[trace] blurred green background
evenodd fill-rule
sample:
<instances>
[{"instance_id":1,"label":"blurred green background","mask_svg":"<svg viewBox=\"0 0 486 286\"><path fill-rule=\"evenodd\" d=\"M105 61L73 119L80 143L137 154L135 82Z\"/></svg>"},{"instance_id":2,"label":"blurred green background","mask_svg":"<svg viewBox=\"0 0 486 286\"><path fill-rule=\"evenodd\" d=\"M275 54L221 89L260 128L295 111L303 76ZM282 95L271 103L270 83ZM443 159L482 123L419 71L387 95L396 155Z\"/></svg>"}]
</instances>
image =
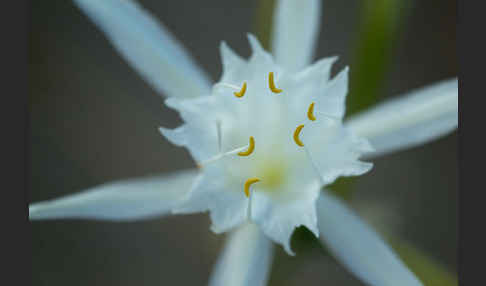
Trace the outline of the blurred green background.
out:
<instances>
[{"instance_id":1,"label":"blurred green background","mask_svg":"<svg viewBox=\"0 0 486 286\"><path fill-rule=\"evenodd\" d=\"M175 127L182 123L177 114L163 105L163 101L110 46L100 31L69 1L31 1L29 73L31 136L30 202L48 199L75 192L111 180L181 169L195 166L187 151L169 144L158 132L158 126ZM111 223L80 221L32 222L32 285L205 285L225 237L209 231L209 217L205 214L169 217L134 223ZM334 74L348 64L351 70L351 89L348 99L349 111L354 112L364 107L414 88L457 75L458 71L456 52L456 1L345 0L323 0L321 28L316 58L338 55L340 59L333 69ZM416 264L424 263L423 255L432 260L441 270L432 269L427 273L457 272L457 132L428 145L376 159L373 170L340 188L349 193L350 204L377 229L407 242L397 247ZM250 53L245 34L251 31L263 36L269 31L271 1L226 1L220 0L192 1L188 0L158 1L139 1L163 22L187 48L215 81L221 75L221 64L218 52L219 41L224 40L239 53L247 57ZM296 257L288 257L279 246L270 279L271 285L363 285L317 247L302 247L299 243Z\"/></svg>"}]
</instances>

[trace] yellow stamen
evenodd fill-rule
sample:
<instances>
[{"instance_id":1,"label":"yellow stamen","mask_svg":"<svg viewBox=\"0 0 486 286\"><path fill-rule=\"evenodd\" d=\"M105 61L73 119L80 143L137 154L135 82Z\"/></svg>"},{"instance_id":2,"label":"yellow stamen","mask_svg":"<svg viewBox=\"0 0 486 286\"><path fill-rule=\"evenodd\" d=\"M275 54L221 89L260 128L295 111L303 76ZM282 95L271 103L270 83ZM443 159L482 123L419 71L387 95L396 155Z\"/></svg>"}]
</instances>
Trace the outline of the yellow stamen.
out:
<instances>
[{"instance_id":1,"label":"yellow stamen","mask_svg":"<svg viewBox=\"0 0 486 286\"><path fill-rule=\"evenodd\" d=\"M312 121L315 121L316 119L313 113L314 109L314 102L312 102L309 107L308 110L307 114L308 118Z\"/></svg>"},{"instance_id":2,"label":"yellow stamen","mask_svg":"<svg viewBox=\"0 0 486 286\"><path fill-rule=\"evenodd\" d=\"M234 95L239 98L243 97L246 91L247 86L246 82L244 82L242 87L240 91L238 92L234 92Z\"/></svg>"},{"instance_id":3,"label":"yellow stamen","mask_svg":"<svg viewBox=\"0 0 486 286\"><path fill-rule=\"evenodd\" d=\"M276 88L274 81L274 76L273 72L270 72L269 75L269 86L271 91L275 93L279 93L282 92L282 89L280 89Z\"/></svg>"},{"instance_id":4,"label":"yellow stamen","mask_svg":"<svg viewBox=\"0 0 486 286\"><path fill-rule=\"evenodd\" d=\"M245 182L244 186L244 190L246 197L249 197L250 195L250 191L249 189L251 184L255 183L260 181L260 179L256 178L250 178Z\"/></svg>"},{"instance_id":5,"label":"yellow stamen","mask_svg":"<svg viewBox=\"0 0 486 286\"><path fill-rule=\"evenodd\" d=\"M236 153L240 156L247 156L251 154L254 150L255 146L255 142L253 137L251 136L250 135L249 142L249 146L247 150L246 151L242 151L238 153Z\"/></svg>"},{"instance_id":6,"label":"yellow stamen","mask_svg":"<svg viewBox=\"0 0 486 286\"><path fill-rule=\"evenodd\" d=\"M293 137L293 138L297 145L303 147L304 145L302 141L300 141L299 136L299 135L301 131L304 126L303 124L301 125L299 125L294 132Z\"/></svg>"}]
</instances>

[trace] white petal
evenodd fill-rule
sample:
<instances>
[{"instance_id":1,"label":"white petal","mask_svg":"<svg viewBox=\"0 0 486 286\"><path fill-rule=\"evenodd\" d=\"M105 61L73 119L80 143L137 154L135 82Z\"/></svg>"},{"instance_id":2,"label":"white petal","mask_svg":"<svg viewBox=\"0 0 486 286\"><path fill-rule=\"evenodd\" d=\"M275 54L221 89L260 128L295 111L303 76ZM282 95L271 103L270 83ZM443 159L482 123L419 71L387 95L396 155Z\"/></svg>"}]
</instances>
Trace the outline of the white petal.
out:
<instances>
[{"instance_id":1,"label":"white petal","mask_svg":"<svg viewBox=\"0 0 486 286\"><path fill-rule=\"evenodd\" d=\"M221 58L223 69L222 77L221 81L225 82L223 76L227 78L238 78L242 76L242 67L246 67L246 61L238 55L223 41L220 45L220 50Z\"/></svg>"},{"instance_id":2,"label":"white petal","mask_svg":"<svg viewBox=\"0 0 486 286\"><path fill-rule=\"evenodd\" d=\"M323 91L322 91L324 95L316 97L316 105L315 109L329 115L341 118L344 116L345 110L345 102L346 96L348 92L348 80L349 68L345 67L333 78L327 83Z\"/></svg>"},{"instance_id":3,"label":"white petal","mask_svg":"<svg viewBox=\"0 0 486 286\"><path fill-rule=\"evenodd\" d=\"M284 82L281 86L289 96L284 98L292 109L290 116L298 115L296 123L298 124L306 120L306 116L305 112L312 101L316 103L315 111L321 112L327 115L342 118L345 112L345 100L347 92L348 76L348 68L344 69L330 81L331 67L337 59L337 57L327 57L319 60L294 75L290 76L288 82Z\"/></svg>"},{"instance_id":4,"label":"white petal","mask_svg":"<svg viewBox=\"0 0 486 286\"><path fill-rule=\"evenodd\" d=\"M252 52L251 58L250 61L257 59L262 62L259 64L269 65L273 65L274 63L272 56L272 55L265 50L255 35L248 33L247 36Z\"/></svg>"},{"instance_id":5,"label":"white petal","mask_svg":"<svg viewBox=\"0 0 486 286\"><path fill-rule=\"evenodd\" d=\"M301 81L308 82L306 81L316 82L320 82L323 87L330 78L332 65L339 59L336 55L331 57L323 58L308 66L304 69L298 72L296 76L296 81ZM346 84L347 86L347 81Z\"/></svg>"},{"instance_id":6,"label":"white petal","mask_svg":"<svg viewBox=\"0 0 486 286\"><path fill-rule=\"evenodd\" d=\"M295 255L290 246L291 237L296 227L305 226L318 237L319 234L317 224L316 208L315 204L320 190L319 183L316 181L307 186L300 186L300 189L296 189L293 194L288 194L286 198L273 198L261 193L257 189L253 195L252 219L260 226L265 234L277 243L281 244L289 255Z\"/></svg>"},{"instance_id":7,"label":"white petal","mask_svg":"<svg viewBox=\"0 0 486 286\"><path fill-rule=\"evenodd\" d=\"M373 230L342 202L338 199L329 194L323 192L317 201L318 225L320 233L320 240L341 263L350 271L365 283L371 285L378 286L423 285L393 251Z\"/></svg>"},{"instance_id":8,"label":"white petal","mask_svg":"<svg viewBox=\"0 0 486 286\"><path fill-rule=\"evenodd\" d=\"M227 166L222 165L220 161L204 167L203 171L182 203L172 211L176 214L194 213L201 212L210 211L211 223L212 221L211 230L217 233L225 232L238 226L246 221L246 214L247 200L244 194L240 189L228 184L225 177L226 174L223 169Z\"/></svg>"},{"instance_id":9,"label":"white petal","mask_svg":"<svg viewBox=\"0 0 486 286\"><path fill-rule=\"evenodd\" d=\"M224 286L228 285L237 286L261 286L266 285L271 267L274 253L274 249L271 241L253 224L245 224L230 235L223 251L217 261L209 282L209 286Z\"/></svg>"},{"instance_id":10,"label":"white petal","mask_svg":"<svg viewBox=\"0 0 486 286\"><path fill-rule=\"evenodd\" d=\"M174 129L169 129L161 127L158 130L174 145L186 147L196 161L203 161L215 155L218 151L217 121L222 115L215 108L215 97L211 96L199 96L201 97L187 99L175 98L169 98L165 100L166 105L178 111L185 123Z\"/></svg>"},{"instance_id":11,"label":"white petal","mask_svg":"<svg viewBox=\"0 0 486 286\"><path fill-rule=\"evenodd\" d=\"M311 62L315 48L319 30L321 7L321 0L278 0L273 23L272 49L275 56L276 62L291 71L298 71Z\"/></svg>"},{"instance_id":12,"label":"white petal","mask_svg":"<svg viewBox=\"0 0 486 286\"><path fill-rule=\"evenodd\" d=\"M124 0L75 0L75 2L106 35L108 39L122 56L159 92L169 96L191 97L201 95L208 95L210 91L210 83L205 73L199 68L191 57L163 24L157 21L153 16L134 1Z\"/></svg>"},{"instance_id":13,"label":"white petal","mask_svg":"<svg viewBox=\"0 0 486 286\"><path fill-rule=\"evenodd\" d=\"M76 194L70 195L56 199L29 204L29 220L54 219L89 219L119 221L127 221L154 217L166 214L179 203L182 198L190 189L192 183L197 174L196 170L184 170L158 176L125 180L101 185Z\"/></svg>"},{"instance_id":14,"label":"white petal","mask_svg":"<svg viewBox=\"0 0 486 286\"><path fill-rule=\"evenodd\" d=\"M335 181L339 176L356 176L361 175L371 170L373 163L359 161L360 156L373 150L369 143L366 139L358 137L342 127L341 123L334 119L329 119L319 114L315 114L316 120L305 125L302 132L301 138L309 153L309 160L316 166L316 170L320 175L323 186L329 184Z\"/></svg>"},{"instance_id":15,"label":"white petal","mask_svg":"<svg viewBox=\"0 0 486 286\"><path fill-rule=\"evenodd\" d=\"M437 138L445 135L455 130L458 124L458 83L457 79L449 79L410 92L396 99L390 100L351 118L344 124L356 133L368 139L376 151L373 156L379 155L398 150L409 148L426 143Z\"/></svg>"}]
</instances>

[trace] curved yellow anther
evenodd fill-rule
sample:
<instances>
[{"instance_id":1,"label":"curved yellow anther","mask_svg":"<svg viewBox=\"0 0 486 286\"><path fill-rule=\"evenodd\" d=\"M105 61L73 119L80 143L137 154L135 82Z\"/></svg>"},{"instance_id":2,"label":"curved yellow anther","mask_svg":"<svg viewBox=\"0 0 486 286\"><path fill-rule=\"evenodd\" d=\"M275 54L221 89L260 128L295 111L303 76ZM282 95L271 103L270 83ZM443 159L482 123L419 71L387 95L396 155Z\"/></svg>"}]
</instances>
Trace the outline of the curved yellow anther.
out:
<instances>
[{"instance_id":1,"label":"curved yellow anther","mask_svg":"<svg viewBox=\"0 0 486 286\"><path fill-rule=\"evenodd\" d=\"M276 88L274 81L274 76L273 72L270 72L269 75L269 86L271 91L275 93L279 93L282 92L282 89L280 89Z\"/></svg>"},{"instance_id":2,"label":"curved yellow anther","mask_svg":"<svg viewBox=\"0 0 486 286\"><path fill-rule=\"evenodd\" d=\"M240 156L247 156L251 154L254 150L255 146L255 142L253 137L251 136L250 135L249 142L249 146L247 150L245 151L243 151L236 153Z\"/></svg>"},{"instance_id":3,"label":"curved yellow anther","mask_svg":"<svg viewBox=\"0 0 486 286\"><path fill-rule=\"evenodd\" d=\"M309 107L308 110L307 114L308 118L312 121L315 121L316 119L313 113L314 109L314 102L312 102Z\"/></svg>"},{"instance_id":4,"label":"curved yellow anther","mask_svg":"<svg viewBox=\"0 0 486 286\"><path fill-rule=\"evenodd\" d=\"M299 136L299 135L301 131L304 126L303 124L301 125L299 125L294 132L293 137L293 138L297 145L303 147L304 145L302 141L300 141Z\"/></svg>"},{"instance_id":5,"label":"curved yellow anther","mask_svg":"<svg viewBox=\"0 0 486 286\"><path fill-rule=\"evenodd\" d=\"M246 197L249 197L250 195L250 185L252 185L252 184L260 181L260 179L256 178L250 178L245 182L244 186L244 190Z\"/></svg>"},{"instance_id":6,"label":"curved yellow anther","mask_svg":"<svg viewBox=\"0 0 486 286\"><path fill-rule=\"evenodd\" d=\"M234 92L234 95L239 98L243 97L246 91L247 86L246 82L244 82L240 91L238 92Z\"/></svg>"}]
</instances>

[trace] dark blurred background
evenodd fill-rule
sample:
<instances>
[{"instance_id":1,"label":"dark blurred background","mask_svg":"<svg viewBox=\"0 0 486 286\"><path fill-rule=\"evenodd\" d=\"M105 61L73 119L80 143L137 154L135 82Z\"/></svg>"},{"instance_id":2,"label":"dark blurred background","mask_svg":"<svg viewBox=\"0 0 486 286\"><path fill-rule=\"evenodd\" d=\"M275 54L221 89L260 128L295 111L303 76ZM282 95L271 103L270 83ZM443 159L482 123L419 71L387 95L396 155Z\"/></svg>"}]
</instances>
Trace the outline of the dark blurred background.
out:
<instances>
[{"instance_id":1,"label":"dark blurred background","mask_svg":"<svg viewBox=\"0 0 486 286\"><path fill-rule=\"evenodd\" d=\"M158 133L158 126L175 127L182 123L177 114L163 105L163 101L113 49L98 29L69 1L31 1L29 72L31 141L30 201L34 202L73 193L98 184L112 180L180 169L194 166L192 159L184 149L173 146ZM207 214L168 217L135 223L111 223L84 221L58 221L32 222L32 285L205 285L224 240L224 235L212 234ZM454 274L457 268L457 132L430 144L376 159L373 171L357 179L351 204L369 222L379 230L395 234ZM443 79L456 76L458 72L456 56L456 1L413 1L397 33L388 70L382 86L382 99ZM243 56L251 54L245 34L254 31L259 1L238 1L216 0L196 1L184 0L162 1L139 1L170 29L215 81L222 74L218 47L222 39ZM348 64L353 71L353 57L359 36L364 0L325 0L322 9L322 24L316 57L340 55L335 72ZM363 285L330 257L306 251L291 258L278 246L276 258L270 281L274 285Z\"/></svg>"}]
</instances>

